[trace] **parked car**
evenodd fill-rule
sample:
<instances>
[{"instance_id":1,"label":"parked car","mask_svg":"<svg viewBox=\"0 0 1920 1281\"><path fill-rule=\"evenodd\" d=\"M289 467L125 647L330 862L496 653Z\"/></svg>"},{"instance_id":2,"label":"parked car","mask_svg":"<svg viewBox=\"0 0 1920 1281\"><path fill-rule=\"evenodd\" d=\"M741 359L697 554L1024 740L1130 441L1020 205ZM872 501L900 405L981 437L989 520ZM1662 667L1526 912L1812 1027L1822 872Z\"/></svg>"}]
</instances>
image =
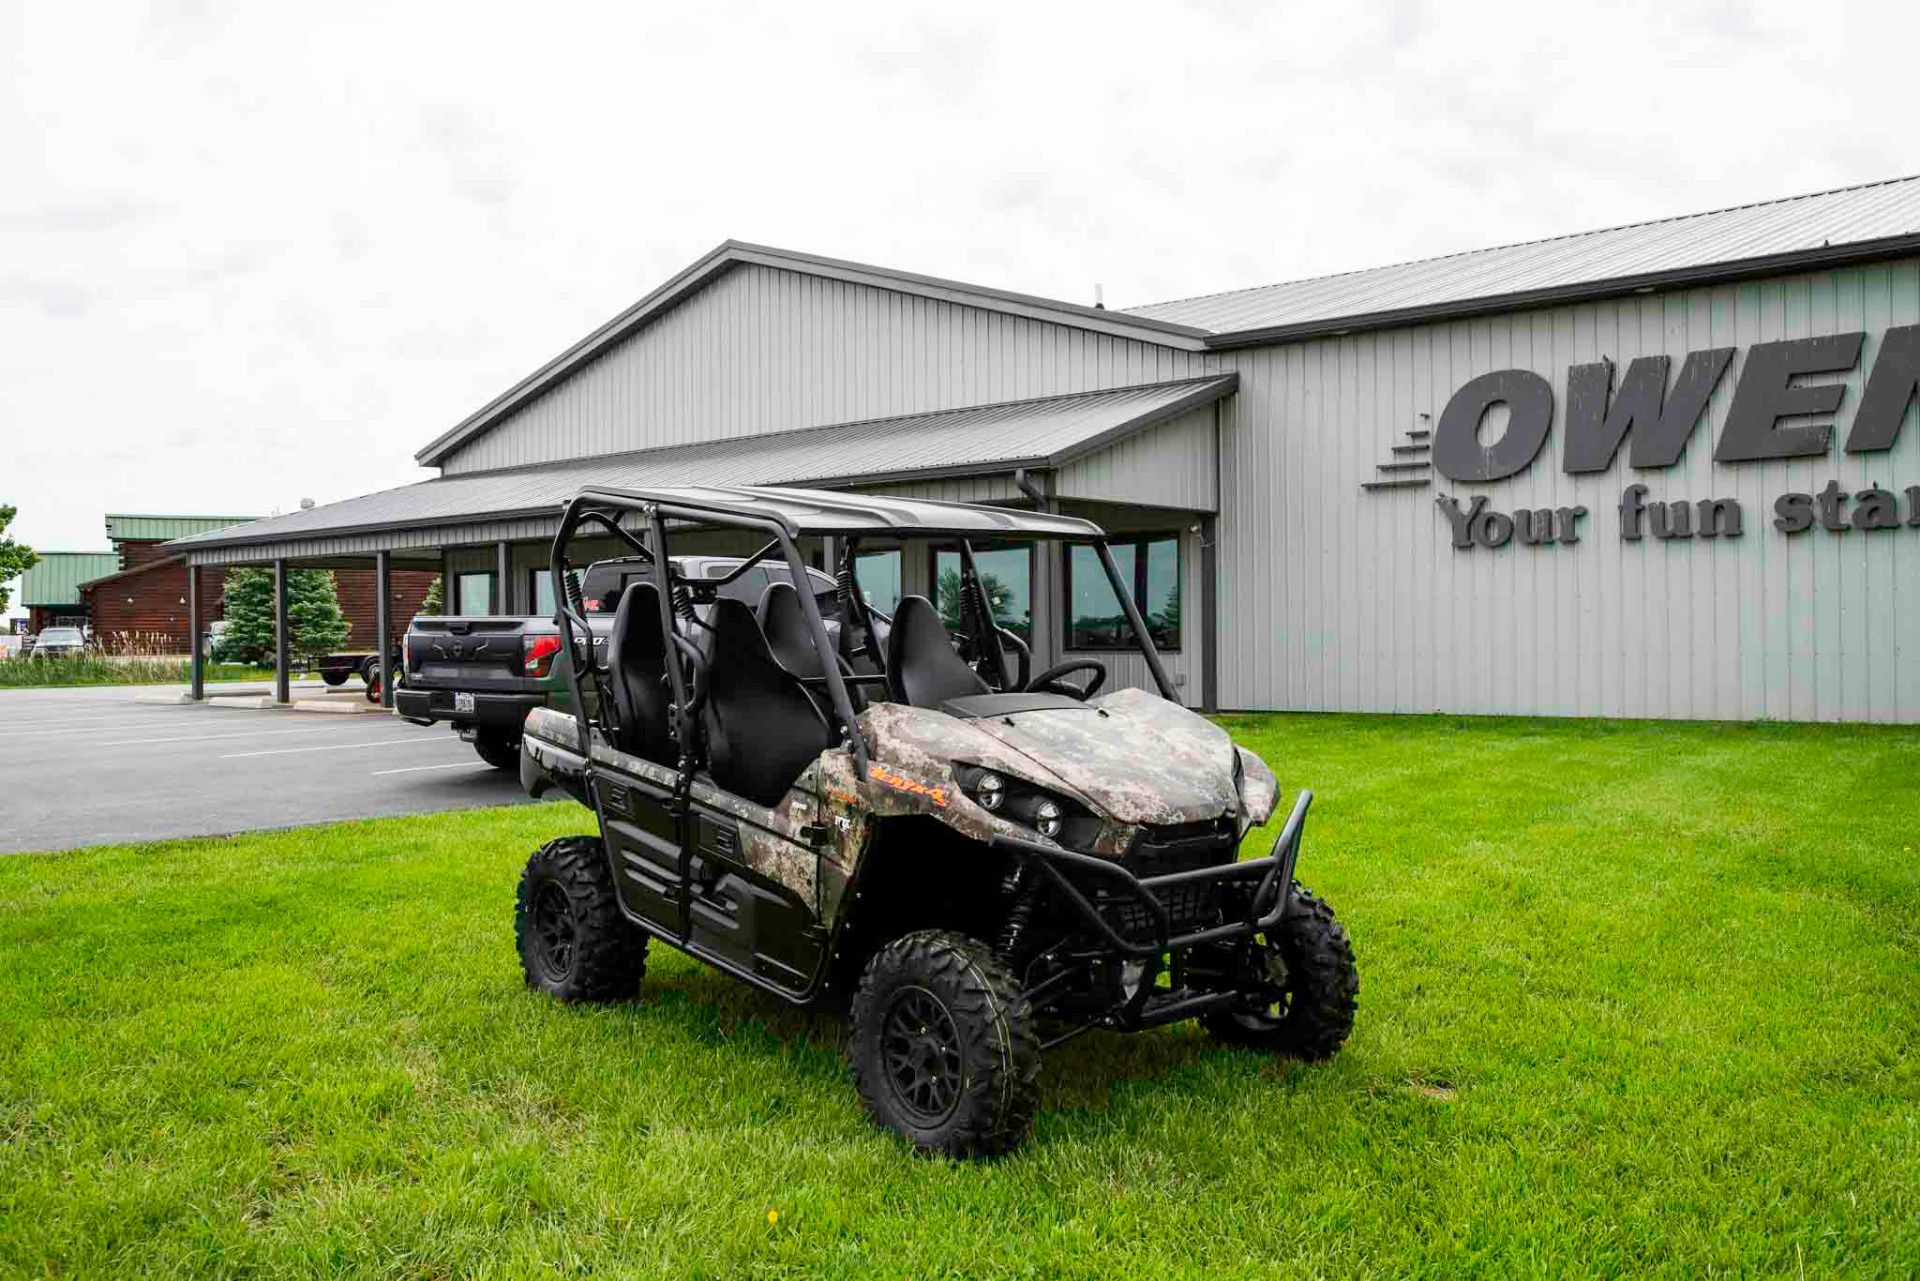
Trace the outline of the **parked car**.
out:
<instances>
[{"instance_id":1,"label":"parked car","mask_svg":"<svg viewBox=\"0 0 1920 1281\"><path fill-rule=\"evenodd\" d=\"M581 802L595 831L550 841L527 860L516 901L515 934L526 984L566 1002L630 999L656 940L793 1005L850 1008L853 1085L875 1121L924 1152L985 1158L1017 1148L1032 1126L1042 1051L1094 1028L1133 1032L1193 1019L1221 1044L1294 1059L1322 1060L1338 1052L1353 1026L1359 981L1350 940L1329 906L1294 880L1311 793L1301 788L1266 857L1239 860L1241 839L1276 813L1276 775L1221 727L1179 704L1144 620L1097 525L1057 514L762 488L750 492L586 490L568 507L556 538L557 569L587 520L644 513L655 562L622 596L604 663L563 661L588 617L563 605L559 668L573 690L571 713L540 707L527 718L520 776L533 796L557 788ZM995 613L972 543L1054 540L1093 546L1156 691L1104 688L1106 664L1075 657L1034 675L1026 647ZM743 530L770 541L757 555L801 573L797 539L816 535L841 541L838 627L829 628L818 597L775 581L756 611L670 560L672 540L700 527ZM856 541L873 534L930 541L959 553L959 626L952 630L926 596L904 596L881 637L858 589Z\"/></svg>"},{"instance_id":2,"label":"parked car","mask_svg":"<svg viewBox=\"0 0 1920 1281\"><path fill-rule=\"evenodd\" d=\"M569 687L556 657L560 651L559 630L552 617L420 615L411 620L393 699L397 715L419 724L449 724L488 763L504 771L518 768L522 725L534 707L570 707ZM649 571L638 558L617 558L590 564L580 577L582 611L591 625L597 661L604 662L604 650L623 591ZM727 576L745 563L739 557L691 556L676 558L676 571L695 581L719 582L715 592L754 608L771 583L792 581L786 565L752 565L730 580ZM834 580L818 570L808 570L819 607L837 617Z\"/></svg>"},{"instance_id":3,"label":"parked car","mask_svg":"<svg viewBox=\"0 0 1920 1281\"><path fill-rule=\"evenodd\" d=\"M57 626L43 629L37 636L32 652L33 656L40 658L78 657L84 655L88 648L86 635L80 627Z\"/></svg>"}]
</instances>

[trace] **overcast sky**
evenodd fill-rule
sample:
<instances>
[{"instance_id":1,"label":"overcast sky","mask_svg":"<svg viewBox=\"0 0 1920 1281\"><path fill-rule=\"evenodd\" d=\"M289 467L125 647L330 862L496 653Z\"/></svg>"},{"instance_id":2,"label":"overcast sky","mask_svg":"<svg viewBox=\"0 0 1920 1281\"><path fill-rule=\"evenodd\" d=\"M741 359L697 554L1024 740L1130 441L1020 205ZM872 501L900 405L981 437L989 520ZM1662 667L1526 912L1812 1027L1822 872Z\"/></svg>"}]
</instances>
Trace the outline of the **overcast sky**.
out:
<instances>
[{"instance_id":1,"label":"overcast sky","mask_svg":"<svg viewBox=\"0 0 1920 1281\"><path fill-rule=\"evenodd\" d=\"M1793 194L1920 171L1913 107L1920 4L1897 3L1513 5L1212 3L759 5L293 4L0 1L0 502L21 507L13 533L43 549L104 548L104 511L266 513L421 479L415 449L724 238L735 237L1077 301L1122 307Z\"/></svg>"}]
</instances>

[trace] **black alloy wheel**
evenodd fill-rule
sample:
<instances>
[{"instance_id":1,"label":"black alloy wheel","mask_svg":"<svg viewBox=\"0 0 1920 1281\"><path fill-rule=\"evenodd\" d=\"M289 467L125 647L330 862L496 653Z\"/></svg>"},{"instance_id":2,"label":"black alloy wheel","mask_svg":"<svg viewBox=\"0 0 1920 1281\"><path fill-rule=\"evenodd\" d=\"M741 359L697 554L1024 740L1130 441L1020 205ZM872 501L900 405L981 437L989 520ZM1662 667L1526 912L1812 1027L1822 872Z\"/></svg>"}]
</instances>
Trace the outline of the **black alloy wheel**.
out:
<instances>
[{"instance_id":1,"label":"black alloy wheel","mask_svg":"<svg viewBox=\"0 0 1920 1281\"><path fill-rule=\"evenodd\" d=\"M991 1157L1017 1148L1030 1129L1037 1102L1038 1045L1030 1009L1018 983L986 944L953 931L926 930L904 936L879 950L868 961L853 1004L849 1057L858 1091L876 1123L899 1134L921 1152L958 1157Z\"/></svg>"},{"instance_id":2,"label":"black alloy wheel","mask_svg":"<svg viewBox=\"0 0 1920 1281\"><path fill-rule=\"evenodd\" d=\"M1351 941L1326 902L1296 882L1290 888L1292 899L1286 917L1249 947L1245 967L1237 976L1241 999L1234 1007L1203 1017L1202 1024L1213 1037L1226 1044L1308 1061L1327 1060L1340 1049L1350 1035L1356 1014L1359 980Z\"/></svg>"},{"instance_id":3,"label":"black alloy wheel","mask_svg":"<svg viewBox=\"0 0 1920 1281\"><path fill-rule=\"evenodd\" d=\"M936 1126L951 1115L959 1100L963 1069L958 1033L951 1014L937 996L921 987L908 987L897 990L886 1014L882 1042L886 1079L892 1090L895 1102L924 1127Z\"/></svg>"},{"instance_id":4,"label":"black alloy wheel","mask_svg":"<svg viewBox=\"0 0 1920 1281\"><path fill-rule=\"evenodd\" d=\"M611 1001L633 997L644 974L648 935L621 912L606 849L597 836L575 836L548 842L529 859L518 886L515 909L515 936L526 985L565 1001Z\"/></svg>"}]
</instances>

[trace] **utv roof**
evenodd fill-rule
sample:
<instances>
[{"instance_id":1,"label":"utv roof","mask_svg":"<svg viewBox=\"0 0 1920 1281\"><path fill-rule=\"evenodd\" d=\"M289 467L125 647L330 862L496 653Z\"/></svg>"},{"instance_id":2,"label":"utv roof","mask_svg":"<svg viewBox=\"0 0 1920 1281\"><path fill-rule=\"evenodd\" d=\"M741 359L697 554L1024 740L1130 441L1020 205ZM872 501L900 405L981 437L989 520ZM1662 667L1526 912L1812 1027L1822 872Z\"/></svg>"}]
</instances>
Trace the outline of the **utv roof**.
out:
<instances>
[{"instance_id":1,"label":"utv roof","mask_svg":"<svg viewBox=\"0 0 1920 1281\"><path fill-rule=\"evenodd\" d=\"M893 534L903 537L938 535L977 537L1103 538L1101 527L1081 518L1019 509L772 486L641 488L637 489L587 487L576 500L590 506L604 498L619 506L651 504L659 507L663 515L685 522L724 525L738 519L778 522L790 535Z\"/></svg>"}]
</instances>

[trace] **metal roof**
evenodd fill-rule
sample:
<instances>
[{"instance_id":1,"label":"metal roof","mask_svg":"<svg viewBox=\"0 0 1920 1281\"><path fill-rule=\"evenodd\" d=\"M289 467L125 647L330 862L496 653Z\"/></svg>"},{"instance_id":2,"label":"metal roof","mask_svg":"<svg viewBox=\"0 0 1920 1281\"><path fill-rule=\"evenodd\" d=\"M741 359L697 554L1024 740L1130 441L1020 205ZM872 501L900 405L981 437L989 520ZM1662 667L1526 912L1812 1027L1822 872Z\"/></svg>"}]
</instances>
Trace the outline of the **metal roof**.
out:
<instances>
[{"instance_id":1,"label":"metal roof","mask_svg":"<svg viewBox=\"0 0 1920 1281\"><path fill-rule=\"evenodd\" d=\"M1369 328L1659 287L1671 287L1920 252L1920 176L1916 176L1378 268L1129 308L1128 314L1214 330L1209 346L1235 346L1353 328Z\"/></svg>"},{"instance_id":2,"label":"metal roof","mask_svg":"<svg viewBox=\"0 0 1920 1281\"><path fill-rule=\"evenodd\" d=\"M873 484L920 478L1007 473L1019 468L1053 468L1222 397L1237 387L1237 373L1194 379L916 414L491 471L460 473L175 541L172 551L288 540L332 533L444 524L553 513L584 487L637 488L734 485Z\"/></svg>"},{"instance_id":3,"label":"metal roof","mask_svg":"<svg viewBox=\"0 0 1920 1281\"><path fill-rule=\"evenodd\" d=\"M1203 332L1183 324L881 267L729 239L420 449L414 457L424 465L436 465L457 447L488 429L502 417L563 379L613 345L741 263L750 263L859 284L1193 350L1201 349Z\"/></svg>"},{"instance_id":4,"label":"metal roof","mask_svg":"<svg viewBox=\"0 0 1920 1281\"><path fill-rule=\"evenodd\" d=\"M108 513L105 518L107 536L110 541L164 541L259 520L257 515L227 516L125 514Z\"/></svg>"},{"instance_id":5,"label":"metal roof","mask_svg":"<svg viewBox=\"0 0 1920 1281\"><path fill-rule=\"evenodd\" d=\"M80 603L79 585L120 569L120 558L117 552L76 552L42 551L38 563L22 573L19 603L22 607L76 605Z\"/></svg>"},{"instance_id":6,"label":"metal roof","mask_svg":"<svg viewBox=\"0 0 1920 1281\"><path fill-rule=\"evenodd\" d=\"M1029 510L788 487L745 486L655 487L628 490L595 485L589 492L657 504L667 513L699 524L699 517L710 512L721 524L728 515L752 516L779 521L792 536L898 532L904 534L1016 535L1078 538L1101 536L1100 527L1084 519Z\"/></svg>"}]
</instances>

